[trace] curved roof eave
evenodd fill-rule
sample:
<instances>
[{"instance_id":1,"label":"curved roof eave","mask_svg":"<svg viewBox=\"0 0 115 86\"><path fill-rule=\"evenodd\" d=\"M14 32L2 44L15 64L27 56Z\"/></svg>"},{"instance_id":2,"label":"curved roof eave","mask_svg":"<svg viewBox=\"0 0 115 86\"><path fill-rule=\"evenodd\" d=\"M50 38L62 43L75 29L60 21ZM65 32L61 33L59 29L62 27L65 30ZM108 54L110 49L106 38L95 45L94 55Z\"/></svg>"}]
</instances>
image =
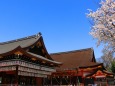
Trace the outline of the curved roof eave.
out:
<instances>
[{"instance_id":1,"label":"curved roof eave","mask_svg":"<svg viewBox=\"0 0 115 86\"><path fill-rule=\"evenodd\" d=\"M90 74L86 75L86 77L92 76L94 74L99 70L108 75L114 75L114 73L107 72L104 70L96 69L95 71Z\"/></svg>"},{"instance_id":2,"label":"curved roof eave","mask_svg":"<svg viewBox=\"0 0 115 86\"><path fill-rule=\"evenodd\" d=\"M46 61L58 64L63 64L60 62L56 62L58 61L51 60L39 55L34 54L30 52L27 52L28 54L36 57Z\"/></svg>"},{"instance_id":3,"label":"curved roof eave","mask_svg":"<svg viewBox=\"0 0 115 86\"><path fill-rule=\"evenodd\" d=\"M61 62L57 62L46 58L42 56L34 54L33 53L27 52L20 46L19 46L14 49L5 53L0 54L0 56L5 56L16 52L20 52L30 57L33 57L40 60L47 61L47 62L59 65L63 64Z\"/></svg>"},{"instance_id":4,"label":"curved roof eave","mask_svg":"<svg viewBox=\"0 0 115 86\"><path fill-rule=\"evenodd\" d=\"M78 68L86 68L90 67L90 68L98 66L103 66L103 63L96 63L92 62L90 63L95 63L89 66L82 66Z\"/></svg>"}]
</instances>

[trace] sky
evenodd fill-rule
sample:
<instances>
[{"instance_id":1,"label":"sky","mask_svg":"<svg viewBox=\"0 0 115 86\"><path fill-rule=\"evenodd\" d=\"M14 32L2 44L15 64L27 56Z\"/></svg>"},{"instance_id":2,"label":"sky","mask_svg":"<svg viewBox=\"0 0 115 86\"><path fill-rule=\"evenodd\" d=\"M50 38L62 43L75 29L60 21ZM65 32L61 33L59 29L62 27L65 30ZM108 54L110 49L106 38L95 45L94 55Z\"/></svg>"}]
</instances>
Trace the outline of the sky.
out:
<instances>
[{"instance_id":1,"label":"sky","mask_svg":"<svg viewBox=\"0 0 115 86\"><path fill-rule=\"evenodd\" d=\"M49 53L63 52L68 51L83 49L88 48L93 48L95 53L95 57L98 58L102 55L101 50L102 50L102 46L97 47L96 42L96 41L89 33L91 29L91 25L89 22L87 16L86 18L86 13L88 13L88 10L86 9L91 9L95 11L98 7L97 2L98 4L100 0L0 0L0 42L3 42L20 38L33 35L38 33L41 32L44 40L45 45Z\"/></svg>"}]
</instances>

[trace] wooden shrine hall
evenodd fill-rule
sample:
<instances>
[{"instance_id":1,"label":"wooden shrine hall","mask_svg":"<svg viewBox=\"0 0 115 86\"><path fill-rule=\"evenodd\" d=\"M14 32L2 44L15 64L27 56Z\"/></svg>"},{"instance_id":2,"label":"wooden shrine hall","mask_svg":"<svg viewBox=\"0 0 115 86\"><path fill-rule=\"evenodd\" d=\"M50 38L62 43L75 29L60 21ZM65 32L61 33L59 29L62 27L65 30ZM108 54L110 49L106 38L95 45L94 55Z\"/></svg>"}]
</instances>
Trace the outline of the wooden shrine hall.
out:
<instances>
[{"instance_id":1,"label":"wooden shrine hall","mask_svg":"<svg viewBox=\"0 0 115 86\"><path fill-rule=\"evenodd\" d=\"M86 86L89 84L97 84L100 82L103 84L107 84L108 82L107 78L109 77L112 78L114 77L112 73L107 72L103 65L103 63L97 63L95 58L94 51L92 48L77 50L72 51L64 52L49 54L48 53L45 47L43 39L41 33L34 35L18 39L6 42L0 43L0 86L42 86L63 85L73 85L77 86L78 84L82 84L82 86Z\"/></svg>"},{"instance_id":2,"label":"wooden shrine hall","mask_svg":"<svg viewBox=\"0 0 115 86\"><path fill-rule=\"evenodd\" d=\"M89 84L101 84L101 86L107 86L108 83L107 78L112 78L114 77L112 73L107 72L103 65L103 63L97 63L95 58L94 51L92 48L86 48L88 49L84 49L72 51L56 53L50 54L53 59L55 60L63 63L62 66L56 69L57 71L52 73L52 76L48 76L50 77L48 79L47 77L46 84L57 85L65 85L80 86L78 85L82 84L82 86L87 86Z\"/></svg>"},{"instance_id":3,"label":"wooden shrine hall","mask_svg":"<svg viewBox=\"0 0 115 86\"><path fill-rule=\"evenodd\" d=\"M43 84L43 79L46 77L51 75L51 73L56 71L55 67L59 67L62 63L55 61L51 58L46 49L44 44L43 39L40 33L39 34L30 36L23 38L10 41L6 42L0 43L0 86L19 86L17 85L24 86L42 86Z\"/></svg>"}]
</instances>

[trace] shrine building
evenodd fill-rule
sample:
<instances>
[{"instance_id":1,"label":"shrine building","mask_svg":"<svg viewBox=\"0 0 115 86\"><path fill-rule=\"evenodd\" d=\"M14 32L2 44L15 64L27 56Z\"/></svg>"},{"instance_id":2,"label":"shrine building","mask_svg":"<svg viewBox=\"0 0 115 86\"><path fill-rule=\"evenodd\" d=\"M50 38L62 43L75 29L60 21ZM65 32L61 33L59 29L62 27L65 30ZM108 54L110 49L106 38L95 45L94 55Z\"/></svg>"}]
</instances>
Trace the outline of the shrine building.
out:
<instances>
[{"instance_id":1,"label":"shrine building","mask_svg":"<svg viewBox=\"0 0 115 86\"><path fill-rule=\"evenodd\" d=\"M71 51L63 52L49 54L46 49L41 33L38 34L34 35L18 39L6 42L0 43L0 86L11 86L9 85L18 86L43 86L48 85L46 86L58 85L56 86L63 85L71 85L76 86L81 84L82 86L86 86L90 84L103 84L103 86L107 86L108 82L108 78L113 78L114 76L115 75L107 71L103 65L103 63L100 63L96 62L95 56L94 54L94 50L91 48L84 49Z\"/></svg>"},{"instance_id":2,"label":"shrine building","mask_svg":"<svg viewBox=\"0 0 115 86\"><path fill-rule=\"evenodd\" d=\"M51 73L56 71L56 69L55 68L60 66L63 63L55 61L51 58L46 49L44 44L43 39L40 33L39 34L30 36L23 38L10 41L6 42L0 43L0 86L2 85L5 86L11 86L9 85L16 86L20 85L27 86L42 86L43 84L43 79L46 77L51 75Z\"/></svg>"},{"instance_id":3,"label":"shrine building","mask_svg":"<svg viewBox=\"0 0 115 86\"><path fill-rule=\"evenodd\" d=\"M52 73L52 76L49 77L49 79L45 80L49 82L46 82L47 84L58 85L67 85L78 86L76 85L80 86L77 84L81 84L83 86L87 86L89 84L95 84L99 85L98 84L102 86L109 86L107 85L109 81L108 82L108 77L109 79L114 77L114 74L107 71L103 65L103 63L100 63L96 62L95 56L94 54L94 50L92 48L88 48L86 49L77 50L65 52L54 53L50 54L53 60L58 61L64 63L60 67L56 69L57 71Z\"/></svg>"}]
</instances>

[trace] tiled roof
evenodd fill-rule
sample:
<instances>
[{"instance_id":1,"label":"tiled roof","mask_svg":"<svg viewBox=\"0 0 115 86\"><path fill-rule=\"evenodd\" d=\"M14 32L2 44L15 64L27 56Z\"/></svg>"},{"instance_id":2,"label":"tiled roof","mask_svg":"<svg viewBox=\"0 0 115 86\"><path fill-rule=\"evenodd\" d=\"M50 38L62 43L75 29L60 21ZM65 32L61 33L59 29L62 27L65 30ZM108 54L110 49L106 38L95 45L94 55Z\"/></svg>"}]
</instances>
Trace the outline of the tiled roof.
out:
<instances>
[{"instance_id":1,"label":"tiled roof","mask_svg":"<svg viewBox=\"0 0 115 86\"><path fill-rule=\"evenodd\" d=\"M57 62L53 60L47 52L47 51L44 44L43 41L41 34L42 33L38 33L38 34L26 37L14 40L6 42L0 43L0 55L3 55L1 56L6 55L16 50L16 49L20 49L21 50L25 53L32 56L45 61L57 64L63 64L61 62ZM47 56L49 57L47 58L43 56L41 56L37 54L30 52L28 52L24 49L29 48L35 44L40 40L42 39L41 43L42 42L43 49L46 50L46 51L45 51Z\"/></svg>"},{"instance_id":2,"label":"tiled roof","mask_svg":"<svg viewBox=\"0 0 115 86\"><path fill-rule=\"evenodd\" d=\"M83 67L92 66L100 64L101 63L96 63L95 60L91 60L94 59L95 59L94 54L94 52L92 48L88 48L86 49L77 50L73 51L64 52L49 54L51 55L51 59L52 58L56 61L62 62L64 64L59 68L62 69L70 69L74 68Z\"/></svg>"},{"instance_id":3,"label":"tiled roof","mask_svg":"<svg viewBox=\"0 0 115 86\"><path fill-rule=\"evenodd\" d=\"M10 41L6 42L0 43L0 54L2 54L10 51L16 48L16 47L21 46L23 48L27 47L33 44L37 41L38 41L41 36L40 34L36 34L38 35L34 35L23 38Z\"/></svg>"}]
</instances>

